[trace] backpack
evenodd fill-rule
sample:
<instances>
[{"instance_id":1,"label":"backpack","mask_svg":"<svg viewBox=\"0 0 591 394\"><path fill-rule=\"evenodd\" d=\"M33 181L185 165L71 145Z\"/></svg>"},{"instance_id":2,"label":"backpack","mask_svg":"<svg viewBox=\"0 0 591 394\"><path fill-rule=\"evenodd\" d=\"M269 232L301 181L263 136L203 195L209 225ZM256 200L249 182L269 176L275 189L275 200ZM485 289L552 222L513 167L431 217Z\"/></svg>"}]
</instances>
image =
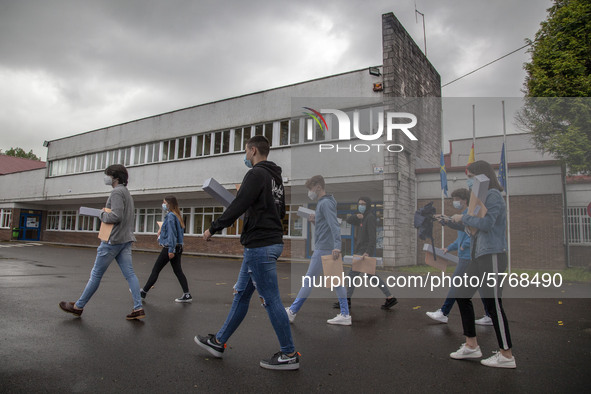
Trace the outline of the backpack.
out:
<instances>
[{"instance_id":1,"label":"backpack","mask_svg":"<svg viewBox=\"0 0 591 394\"><path fill-rule=\"evenodd\" d=\"M436 220L432 217L436 213L436 209L433 206L433 202L431 201L422 208L417 210L414 215L414 227L418 229L418 234L420 239L425 240L430 239L432 243L433 251L435 251L434 241L433 234L433 222ZM436 261L436 253L433 253L434 259Z\"/></svg>"}]
</instances>

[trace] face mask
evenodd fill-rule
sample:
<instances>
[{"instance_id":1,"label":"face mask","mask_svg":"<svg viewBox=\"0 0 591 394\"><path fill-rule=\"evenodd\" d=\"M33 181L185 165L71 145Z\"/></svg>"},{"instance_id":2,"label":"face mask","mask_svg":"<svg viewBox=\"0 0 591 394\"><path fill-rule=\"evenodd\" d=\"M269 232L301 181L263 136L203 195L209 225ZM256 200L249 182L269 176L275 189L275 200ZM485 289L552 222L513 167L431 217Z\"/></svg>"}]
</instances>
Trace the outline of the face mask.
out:
<instances>
[{"instance_id":1,"label":"face mask","mask_svg":"<svg viewBox=\"0 0 591 394\"><path fill-rule=\"evenodd\" d=\"M365 213L366 209L366 205L358 205L358 210L361 214Z\"/></svg>"},{"instance_id":2,"label":"face mask","mask_svg":"<svg viewBox=\"0 0 591 394\"><path fill-rule=\"evenodd\" d=\"M112 186L113 182L113 178L111 176L107 175L105 175L104 178L104 184L108 186Z\"/></svg>"},{"instance_id":3,"label":"face mask","mask_svg":"<svg viewBox=\"0 0 591 394\"><path fill-rule=\"evenodd\" d=\"M456 209L460 209L461 207L461 202L459 201L453 201L453 207Z\"/></svg>"},{"instance_id":4,"label":"face mask","mask_svg":"<svg viewBox=\"0 0 591 394\"><path fill-rule=\"evenodd\" d=\"M164 211L168 211L168 207L167 204L163 203L162 206L162 210Z\"/></svg>"},{"instance_id":5,"label":"face mask","mask_svg":"<svg viewBox=\"0 0 591 394\"><path fill-rule=\"evenodd\" d=\"M311 190L309 190L308 193L308 197L312 200L316 200L317 198L317 193Z\"/></svg>"},{"instance_id":6,"label":"face mask","mask_svg":"<svg viewBox=\"0 0 591 394\"><path fill-rule=\"evenodd\" d=\"M469 189L471 190L473 186L474 182L473 178L468 178L466 182Z\"/></svg>"},{"instance_id":7,"label":"face mask","mask_svg":"<svg viewBox=\"0 0 591 394\"><path fill-rule=\"evenodd\" d=\"M245 152L244 159L244 165L245 163L246 167L251 168L253 167L251 160L247 159L247 156Z\"/></svg>"}]
</instances>

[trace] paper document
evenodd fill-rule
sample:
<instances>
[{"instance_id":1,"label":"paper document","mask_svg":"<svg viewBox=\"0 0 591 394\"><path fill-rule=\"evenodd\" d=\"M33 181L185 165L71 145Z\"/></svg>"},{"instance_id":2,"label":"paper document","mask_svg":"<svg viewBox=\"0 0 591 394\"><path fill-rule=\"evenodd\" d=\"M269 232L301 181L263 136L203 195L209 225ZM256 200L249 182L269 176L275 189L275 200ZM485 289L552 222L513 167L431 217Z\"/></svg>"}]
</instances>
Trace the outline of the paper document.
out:
<instances>
[{"instance_id":1,"label":"paper document","mask_svg":"<svg viewBox=\"0 0 591 394\"><path fill-rule=\"evenodd\" d=\"M100 217L100 215L102 211L101 209L98 209L86 207L80 207L79 212L79 214L85 216L89 216Z\"/></svg>"}]
</instances>

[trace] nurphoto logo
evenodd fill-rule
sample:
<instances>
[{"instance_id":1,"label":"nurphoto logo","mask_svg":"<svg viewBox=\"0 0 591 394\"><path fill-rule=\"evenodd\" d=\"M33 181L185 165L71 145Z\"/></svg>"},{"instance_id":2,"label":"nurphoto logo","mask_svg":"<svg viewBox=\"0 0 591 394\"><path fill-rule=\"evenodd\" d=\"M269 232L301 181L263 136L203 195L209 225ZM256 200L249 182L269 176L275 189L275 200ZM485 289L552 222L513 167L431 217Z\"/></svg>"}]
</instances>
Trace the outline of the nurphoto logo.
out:
<instances>
[{"instance_id":1,"label":"nurphoto logo","mask_svg":"<svg viewBox=\"0 0 591 394\"><path fill-rule=\"evenodd\" d=\"M323 114L331 114L336 118L338 126L338 140L345 141L351 141L351 121L348 114L343 111L335 109L321 109L318 111L309 107L302 107L311 112L304 112L304 114L310 116L306 123L306 127L307 139L313 140L314 136L314 122L318 125L322 133L328 133L328 124ZM398 130L402 132L412 141L418 141L417 137L409 130L417 125L417 117L411 113L401 112L387 112L385 117L386 121L386 141L392 141L394 132ZM352 144L337 144L325 143L319 145L319 152L328 151L333 151L337 152L342 151L364 153L362 152L376 151L378 152L386 150L390 152L397 153L402 152L405 148L400 144L370 143ZM359 112L354 110L353 115L353 133L355 137L363 141L375 141L381 138L384 134L384 112L378 112L378 125L376 133L365 132L360 129ZM406 120L401 123L400 120Z\"/></svg>"}]
</instances>

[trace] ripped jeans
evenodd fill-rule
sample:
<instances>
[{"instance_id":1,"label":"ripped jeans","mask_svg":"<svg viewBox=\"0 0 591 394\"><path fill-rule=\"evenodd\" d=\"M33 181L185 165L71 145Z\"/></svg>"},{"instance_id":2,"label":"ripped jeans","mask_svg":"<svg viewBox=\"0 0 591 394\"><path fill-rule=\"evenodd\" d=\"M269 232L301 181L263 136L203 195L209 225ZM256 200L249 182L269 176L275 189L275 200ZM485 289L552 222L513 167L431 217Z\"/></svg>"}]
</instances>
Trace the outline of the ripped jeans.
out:
<instances>
[{"instance_id":1,"label":"ripped jeans","mask_svg":"<svg viewBox=\"0 0 591 394\"><path fill-rule=\"evenodd\" d=\"M256 289L267 312L280 344L280 350L285 353L291 353L295 351L288 318L280 297L277 278L276 263L283 250L282 243L268 246L256 248L245 248L240 272L234 288L234 297L230 312L224 324L215 336L220 343L226 343L247 314L252 294Z\"/></svg>"}]
</instances>

